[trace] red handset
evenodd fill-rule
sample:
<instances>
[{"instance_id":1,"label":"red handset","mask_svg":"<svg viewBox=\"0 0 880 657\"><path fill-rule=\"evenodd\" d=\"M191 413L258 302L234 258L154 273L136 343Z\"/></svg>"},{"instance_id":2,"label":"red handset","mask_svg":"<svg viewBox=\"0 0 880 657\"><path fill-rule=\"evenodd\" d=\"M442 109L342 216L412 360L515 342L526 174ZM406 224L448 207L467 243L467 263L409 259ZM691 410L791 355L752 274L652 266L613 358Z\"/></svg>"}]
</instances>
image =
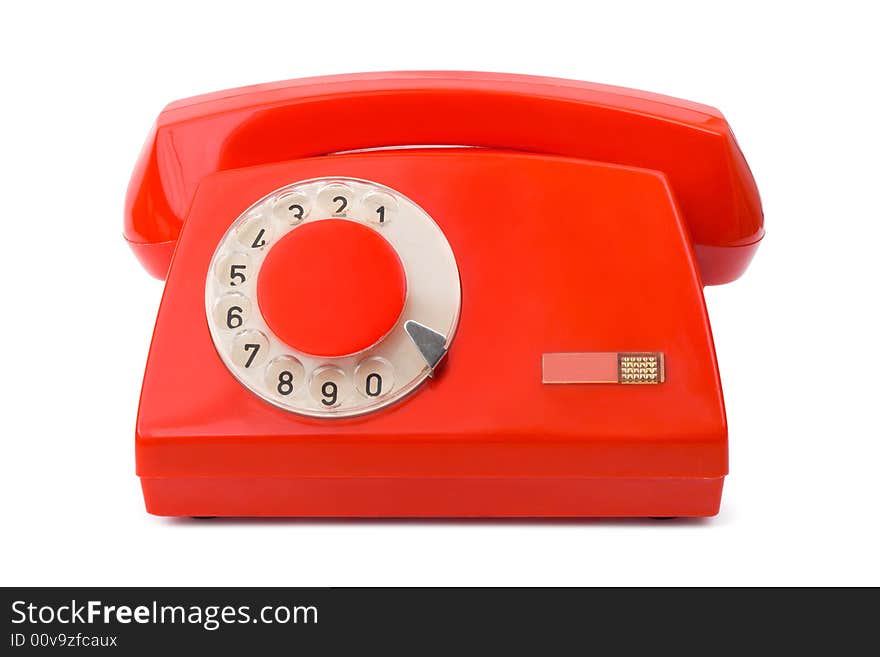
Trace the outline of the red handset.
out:
<instances>
[{"instance_id":1,"label":"red handset","mask_svg":"<svg viewBox=\"0 0 880 657\"><path fill-rule=\"evenodd\" d=\"M145 375L137 431L137 461L149 512L166 515L419 516L683 516L716 514L727 464L725 412L701 285L732 281L745 269L764 233L758 190L727 123L714 108L642 92L564 80L500 74L416 72L336 76L262 85L178 101L162 111L138 163L127 196L125 236L148 271L167 280Z\"/></svg>"},{"instance_id":2,"label":"red handset","mask_svg":"<svg viewBox=\"0 0 880 657\"><path fill-rule=\"evenodd\" d=\"M705 285L733 281L745 268L763 234L763 218L757 188L727 122L716 108L630 89L567 80L504 74L448 72L403 72L332 76L272 83L214 93L171 103L160 115L135 170L127 198L125 235L150 272L163 279L186 212L201 179L214 172L367 148L420 145L461 145L549 154L664 171L687 221Z\"/></svg>"}]
</instances>

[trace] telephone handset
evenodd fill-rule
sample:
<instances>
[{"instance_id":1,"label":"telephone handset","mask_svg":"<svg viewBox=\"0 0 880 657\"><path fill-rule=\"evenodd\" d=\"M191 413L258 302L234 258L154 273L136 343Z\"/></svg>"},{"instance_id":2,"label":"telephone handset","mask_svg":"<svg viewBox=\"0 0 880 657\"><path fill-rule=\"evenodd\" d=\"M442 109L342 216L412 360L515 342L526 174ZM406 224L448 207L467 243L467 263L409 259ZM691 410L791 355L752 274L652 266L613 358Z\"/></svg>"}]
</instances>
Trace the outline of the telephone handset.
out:
<instances>
[{"instance_id":1,"label":"telephone handset","mask_svg":"<svg viewBox=\"0 0 880 657\"><path fill-rule=\"evenodd\" d=\"M732 281L745 269L764 233L757 186L724 118L711 107L625 89L549 78L481 73L415 72L335 76L261 85L171 103L160 115L137 164L126 200L125 237L149 272L167 281L145 374L137 430L137 461L148 510L161 515L412 516L691 516L716 514L726 469L726 419L701 285Z\"/></svg>"}]
</instances>

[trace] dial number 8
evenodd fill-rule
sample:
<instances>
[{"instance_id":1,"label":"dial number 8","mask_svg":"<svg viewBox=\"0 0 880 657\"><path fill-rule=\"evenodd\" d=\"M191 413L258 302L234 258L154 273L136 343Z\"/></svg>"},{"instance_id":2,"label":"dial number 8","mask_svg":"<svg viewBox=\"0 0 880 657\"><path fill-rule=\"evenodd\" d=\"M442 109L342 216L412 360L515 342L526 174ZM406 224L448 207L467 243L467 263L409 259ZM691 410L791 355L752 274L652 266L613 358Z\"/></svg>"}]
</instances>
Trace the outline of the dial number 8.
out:
<instances>
[{"instance_id":1,"label":"dial number 8","mask_svg":"<svg viewBox=\"0 0 880 657\"><path fill-rule=\"evenodd\" d=\"M276 389L279 394L287 396L291 394L294 388L293 381L293 373L287 370L279 372Z\"/></svg>"}]
</instances>

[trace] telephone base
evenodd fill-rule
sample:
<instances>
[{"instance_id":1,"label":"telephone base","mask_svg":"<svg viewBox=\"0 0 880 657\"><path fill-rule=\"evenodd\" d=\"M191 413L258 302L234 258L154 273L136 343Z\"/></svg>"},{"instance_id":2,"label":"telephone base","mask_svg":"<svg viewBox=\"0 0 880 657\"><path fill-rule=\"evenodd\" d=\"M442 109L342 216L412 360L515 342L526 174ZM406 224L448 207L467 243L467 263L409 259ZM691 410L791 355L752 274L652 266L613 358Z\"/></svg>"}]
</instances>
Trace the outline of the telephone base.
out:
<instances>
[{"instance_id":1,"label":"telephone base","mask_svg":"<svg viewBox=\"0 0 880 657\"><path fill-rule=\"evenodd\" d=\"M718 513L724 478L626 478L622 477L556 478L389 478L200 477L141 478L148 513L161 516L386 518L395 517L420 518L643 517L707 517Z\"/></svg>"},{"instance_id":2,"label":"telephone base","mask_svg":"<svg viewBox=\"0 0 880 657\"><path fill-rule=\"evenodd\" d=\"M694 253L666 177L658 172L542 155L481 150L466 154L437 149L337 155L220 172L202 180L178 245L159 312L144 380L136 437L137 469L150 513L177 516L410 517L468 517L707 516L716 515L727 465L727 431L719 376ZM316 418L290 412L243 387L218 355L205 314L205 283L214 251L234 218L257 197L292 182L330 176L376 181L412 196L439 221L461 272L462 317L448 353L434 376L394 404L359 416ZM627 382L623 352L657 359L644 373L651 380ZM305 385L301 394L320 398Z\"/></svg>"}]
</instances>

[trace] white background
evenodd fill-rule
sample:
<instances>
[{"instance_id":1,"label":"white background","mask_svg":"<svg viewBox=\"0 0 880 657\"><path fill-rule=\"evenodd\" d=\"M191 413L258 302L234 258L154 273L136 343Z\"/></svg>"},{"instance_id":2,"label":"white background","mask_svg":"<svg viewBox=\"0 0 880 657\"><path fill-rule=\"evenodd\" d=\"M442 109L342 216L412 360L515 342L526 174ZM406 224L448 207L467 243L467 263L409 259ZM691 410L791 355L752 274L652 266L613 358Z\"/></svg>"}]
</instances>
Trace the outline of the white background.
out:
<instances>
[{"instance_id":1,"label":"white background","mask_svg":"<svg viewBox=\"0 0 880 657\"><path fill-rule=\"evenodd\" d=\"M8 585L305 585L880 584L878 560L878 390L878 206L880 185L876 22L867 3L738 3L722 10L709 3L413 2L186 3L179 1L141 3L3 3L0 18L0 182L4 237L0 248L2 413L0 583ZM687 98L719 107L731 122L762 192L768 233L750 270L735 284L707 290L730 423L731 468L719 517L702 521L464 522L188 521L147 516L134 470L133 431L140 383L162 284L144 273L121 238L122 204L128 177L149 127L164 103L180 97L262 81L353 71L440 68L532 73L616 84Z\"/></svg>"}]
</instances>

